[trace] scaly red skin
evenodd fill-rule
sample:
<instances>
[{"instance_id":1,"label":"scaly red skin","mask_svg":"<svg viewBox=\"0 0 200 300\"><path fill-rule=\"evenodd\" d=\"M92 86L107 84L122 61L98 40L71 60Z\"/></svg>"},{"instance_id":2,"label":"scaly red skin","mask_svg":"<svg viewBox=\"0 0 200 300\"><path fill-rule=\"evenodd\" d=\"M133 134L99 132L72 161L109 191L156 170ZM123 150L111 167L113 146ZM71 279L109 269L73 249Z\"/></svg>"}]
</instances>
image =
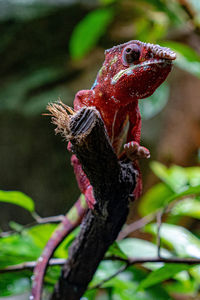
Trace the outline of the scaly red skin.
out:
<instances>
[{"instance_id":1,"label":"scaly red skin","mask_svg":"<svg viewBox=\"0 0 200 300\"><path fill-rule=\"evenodd\" d=\"M138 100L152 95L158 86L164 81L171 70L172 62L177 56L170 49L161 47L157 45L143 43L139 41L130 41L130 42L117 46L105 51L105 60L98 74L95 82L91 90L83 90L78 92L75 97L74 104L75 112L84 106L95 106L100 113L115 151L119 156L122 144L122 136L123 130L129 120L129 125L125 148L125 153L129 156L134 147L141 150L133 154L133 163L139 174L136 187L134 191L134 197L139 198L142 188L142 182L138 164L137 158L148 157L148 149L139 146L141 131L141 118L138 105ZM57 247L66 236L80 223L86 209L86 207L81 208L79 200L75 205L78 209L79 216L72 221L67 214L64 220L55 231L46 246L42 255L39 259L36 267L34 271L34 276L32 292L29 300L39 300L41 296L42 286L43 279L48 262ZM85 196L89 208L93 209L95 202L92 187L75 155L72 155L72 163L78 184L81 191ZM131 63L125 51L127 48L136 49L136 59ZM137 58L137 51L139 54Z\"/></svg>"}]
</instances>

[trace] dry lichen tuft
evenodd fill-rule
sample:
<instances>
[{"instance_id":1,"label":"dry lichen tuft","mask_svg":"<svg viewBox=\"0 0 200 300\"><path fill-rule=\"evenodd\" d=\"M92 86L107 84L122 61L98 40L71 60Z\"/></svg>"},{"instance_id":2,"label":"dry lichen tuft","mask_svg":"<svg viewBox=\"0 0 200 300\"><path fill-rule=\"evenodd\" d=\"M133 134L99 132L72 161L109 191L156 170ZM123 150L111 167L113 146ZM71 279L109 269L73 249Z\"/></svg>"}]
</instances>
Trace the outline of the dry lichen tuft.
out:
<instances>
[{"instance_id":1,"label":"dry lichen tuft","mask_svg":"<svg viewBox=\"0 0 200 300\"><path fill-rule=\"evenodd\" d=\"M60 100L56 103L49 103L47 106L47 110L51 113L47 114L43 114L51 116L52 120L52 123L56 125L55 132L56 134L60 133L62 137L64 137L65 140L69 140L70 138L70 132L69 125L71 117L75 113L73 109L70 107L66 105Z\"/></svg>"}]
</instances>

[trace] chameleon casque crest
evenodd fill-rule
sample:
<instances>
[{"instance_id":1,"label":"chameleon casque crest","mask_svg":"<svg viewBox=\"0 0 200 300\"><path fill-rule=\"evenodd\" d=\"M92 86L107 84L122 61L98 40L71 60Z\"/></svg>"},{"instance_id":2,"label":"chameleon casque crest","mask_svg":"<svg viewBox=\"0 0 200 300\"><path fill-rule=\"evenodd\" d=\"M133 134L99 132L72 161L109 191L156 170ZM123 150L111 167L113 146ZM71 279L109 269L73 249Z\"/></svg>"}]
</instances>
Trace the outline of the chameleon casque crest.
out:
<instances>
[{"instance_id":1,"label":"chameleon casque crest","mask_svg":"<svg viewBox=\"0 0 200 300\"><path fill-rule=\"evenodd\" d=\"M90 90L82 90L77 93L74 100L74 110L76 111L85 106L94 106L100 113L103 120L113 147L118 157L126 156L132 161L134 166L138 171L136 187L133 192L135 199L140 196L142 188L142 182L137 159L150 157L149 150L140 145L141 125L141 118L138 105L138 101L153 94L156 89L165 80L172 68L172 61L176 59L176 54L168 48L155 45L134 40L114 47L105 51L105 60L102 67L99 71L95 82ZM92 187L84 172L76 156L72 155L72 163L78 184L81 191L85 197L81 196L65 217L61 224L57 228L48 242L42 254L39 259L34 271L34 276L30 300L37 300L41 299L41 294L44 274L49 260L57 247L61 242L76 226L80 224L85 212L88 208L93 209L95 204ZM71 151L71 145L69 142L67 150ZM126 134L126 141L123 146L125 132Z\"/></svg>"}]
</instances>

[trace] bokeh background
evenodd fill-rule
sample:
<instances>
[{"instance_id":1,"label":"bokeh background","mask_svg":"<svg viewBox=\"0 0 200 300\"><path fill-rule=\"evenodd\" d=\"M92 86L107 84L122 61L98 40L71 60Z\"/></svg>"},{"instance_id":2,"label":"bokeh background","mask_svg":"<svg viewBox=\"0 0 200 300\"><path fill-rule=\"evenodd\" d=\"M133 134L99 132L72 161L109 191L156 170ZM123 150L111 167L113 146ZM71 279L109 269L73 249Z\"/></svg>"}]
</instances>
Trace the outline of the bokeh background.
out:
<instances>
[{"instance_id":1,"label":"bokeh background","mask_svg":"<svg viewBox=\"0 0 200 300\"><path fill-rule=\"evenodd\" d=\"M143 116L142 144L148 147L152 154L151 159L158 160L166 164L178 164L183 166L194 165L198 163L198 148L200 144L200 60L198 54L200 50L200 9L198 1L163 1L159 0L147 1L134 0L126 1L80 1L48 0L42 1L0 0L0 34L1 40L0 51L1 55L0 72L0 186L2 190L18 190L25 193L35 200L37 211L43 216L54 215L65 212L75 200L79 194L66 149L66 143L62 141L60 136L54 136L54 128L50 123L50 118L41 115L45 112L48 102L55 101L60 97L64 103L72 105L75 93L81 89L87 89L91 87L104 58L104 50L114 45L133 39L137 39L154 43L163 43L179 51L176 65L167 82L159 90L151 100L141 100ZM1 204L1 226L5 226L10 219L22 222L30 221L30 215L18 207L14 208L7 204ZM153 183L147 161L143 162L144 184L145 189Z\"/></svg>"},{"instance_id":2,"label":"bokeh background","mask_svg":"<svg viewBox=\"0 0 200 300\"><path fill-rule=\"evenodd\" d=\"M42 217L64 213L78 197L79 193L70 162L70 156L67 151L67 146L60 136L54 136L54 127L50 122L50 118L42 115L46 110L47 103L55 101L60 97L65 104L72 105L75 93L82 89L89 89L92 85L104 59L104 50L132 39L137 39L170 47L177 53L174 69L167 80L150 99L143 99L140 104L143 121L141 143L151 150L151 160L157 160L168 166L174 164L182 166L197 166L200 158L200 4L198 0L101 0L97 1L55 0L0 0L0 162L0 189L4 191L21 191L34 200L37 213ZM23 224L30 223L33 219L30 213L20 207L2 202L0 212L0 227L5 230L9 229L10 220ZM149 161L142 161L141 166L144 179L144 192L157 181L149 167ZM198 229L199 225L193 221L192 226Z\"/></svg>"}]
</instances>

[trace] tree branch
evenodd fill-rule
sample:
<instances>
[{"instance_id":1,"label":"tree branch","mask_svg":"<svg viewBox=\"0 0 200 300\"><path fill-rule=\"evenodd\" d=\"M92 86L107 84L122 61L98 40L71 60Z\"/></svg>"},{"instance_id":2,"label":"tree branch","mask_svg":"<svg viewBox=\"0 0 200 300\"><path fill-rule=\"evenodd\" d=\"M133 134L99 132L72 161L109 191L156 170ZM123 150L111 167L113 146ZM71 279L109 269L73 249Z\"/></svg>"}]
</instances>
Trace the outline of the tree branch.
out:
<instances>
[{"instance_id":1,"label":"tree branch","mask_svg":"<svg viewBox=\"0 0 200 300\"><path fill-rule=\"evenodd\" d=\"M64 105L52 104L50 110L53 116L53 121L57 126L57 132L59 132L72 143L72 149L78 158L81 164L83 169L92 185L96 201L95 209L88 212L81 226L81 231L69 251L69 257L63 268L61 276L52 296L51 299L56 300L65 300L63 299L74 300L79 299L84 293L107 249L113 243L126 219L128 214L129 195L132 194L135 186L135 171L131 162L119 162L115 153L111 145L103 122L98 111L93 107L83 108L75 114ZM66 109L72 113L72 116L67 115Z\"/></svg>"}]
</instances>

